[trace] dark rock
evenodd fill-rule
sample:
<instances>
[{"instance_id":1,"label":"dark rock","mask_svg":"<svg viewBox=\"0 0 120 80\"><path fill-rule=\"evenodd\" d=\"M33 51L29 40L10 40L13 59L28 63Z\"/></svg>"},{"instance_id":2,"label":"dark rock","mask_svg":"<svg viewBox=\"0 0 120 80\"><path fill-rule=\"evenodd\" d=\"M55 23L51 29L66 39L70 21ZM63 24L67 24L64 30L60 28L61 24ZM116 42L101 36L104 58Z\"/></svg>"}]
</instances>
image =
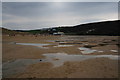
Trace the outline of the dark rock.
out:
<instances>
[{"instance_id":1,"label":"dark rock","mask_svg":"<svg viewBox=\"0 0 120 80\"><path fill-rule=\"evenodd\" d=\"M84 45L84 47L89 48L96 47L98 45Z\"/></svg>"},{"instance_id":2,"label":"dark rock","mask_svg":"<svg viewBox=\"0 0 120 80\"><path fill-rule=\"evenodd\" d=\"M42 61L41 58L40 61Z\"/></svg>"},{"instance_id":3,"label":"dark rock","mask_svg":"<svg viewBox=\"0 0 120 80\"><path fill-rule=\"evenodd\" d=\"M98 45L103 46L107 45L109 44L103 43L102 43Z\"/></svg>"}]
</instances>

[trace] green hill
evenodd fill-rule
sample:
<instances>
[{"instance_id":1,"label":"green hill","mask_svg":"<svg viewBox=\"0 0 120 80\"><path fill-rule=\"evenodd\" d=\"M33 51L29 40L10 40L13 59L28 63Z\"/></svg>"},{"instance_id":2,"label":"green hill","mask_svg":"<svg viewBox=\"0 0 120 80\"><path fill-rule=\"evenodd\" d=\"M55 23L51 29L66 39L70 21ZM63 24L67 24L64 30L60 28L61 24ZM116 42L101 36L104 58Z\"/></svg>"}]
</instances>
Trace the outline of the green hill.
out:
<instances>
[{"instance_id":1,"label":"green hill","mask_svg":"<svg viewBox=\"0 0 120 80\"><path fill-rule=\"evenodd\" d=\"M16 30L12 31L14 30L10 30L3 28L1 29L3 30L2 33L5 34L23 34L25 32L32 34L52 34L56 32L63 32L67 35L107 35L114 36L118 36L120 35L119 30L119 26L120 20L116 20L114 21L109 21L99 22L84 24L74 26L60 27L56 27L43 29L29 30L23 30L25 31L21 30Z\"/></svg>"}]
</instances>

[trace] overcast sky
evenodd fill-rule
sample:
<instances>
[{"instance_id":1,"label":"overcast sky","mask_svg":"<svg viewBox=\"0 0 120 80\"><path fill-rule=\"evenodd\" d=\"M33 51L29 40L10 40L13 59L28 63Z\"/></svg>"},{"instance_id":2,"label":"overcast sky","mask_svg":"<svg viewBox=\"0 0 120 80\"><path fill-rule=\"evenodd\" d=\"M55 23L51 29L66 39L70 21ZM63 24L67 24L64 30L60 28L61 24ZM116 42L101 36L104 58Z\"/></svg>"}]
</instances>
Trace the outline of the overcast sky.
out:
<instances>
[{"instance_id":1,"label":"overcast sky","mask_svg":"<svg viewBox=\"0 0 120 80\"><path fill-rule=\"evenodd\" d=\"M0 0L3 2L119 2L119 0Z\"/></svg>"},{"instance_id":2,"label":"overcast sky","mask_svg":"<svg viewBox=\"0 0 120 80\"><path fill-rule=\"evenodd\" d=\"M118 3L116 2L4 2L2 3L2 7L3 13L2 11L3 22L2 26L7 28L10 29L19 30L23 30L28 29L26 30L34 29L38 29L51 27L66 26L71 26L75 25L88 23L95 22L104 21L117 20L118 18Z\"/></svg>"}]
</instances>

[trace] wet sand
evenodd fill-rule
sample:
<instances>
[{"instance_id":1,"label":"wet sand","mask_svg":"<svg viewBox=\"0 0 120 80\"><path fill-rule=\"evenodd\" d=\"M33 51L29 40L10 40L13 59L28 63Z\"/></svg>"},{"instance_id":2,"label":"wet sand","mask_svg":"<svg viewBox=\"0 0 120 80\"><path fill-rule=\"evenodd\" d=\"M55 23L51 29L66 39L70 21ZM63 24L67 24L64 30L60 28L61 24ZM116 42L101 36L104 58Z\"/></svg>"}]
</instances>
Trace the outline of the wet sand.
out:
<instances>
[{"instance_id":1,"label":"wet sand","mask_svg":"<svg viewBox=\"0 0 120 80\"><path fill-rule=\"evenodd\" d=\"M7 36L3 36L3 50L2 54L3 62L4 63L17 60L20 59L43 59L47 58L42 54L59 53L75 54L80 55L118 55L118 52L114 52L114 50L118 51L118 45L117 47L118 41L118 37L112 36L80 36L82 37L76 36L36 36L38 37L32 36L22 36L18 35L20 36L10 36L12 37ZM13 74L15 75L9 75L6 77L13 78L117 78L118 76L118 60L112 60L108 58L94 58L96 59L92 59L81 61L82 62L77 61L73 61L65 62L62 66L56 67L54 68L52 64L48 62L44 62L36 63L26 66L24 72ZM103 52L95 52L88 54L83 54L79 48L82 47L86 47L85 45L89 45L90 46L86 46L91 48L88 49L98 50ZM40 48L35 46L27 45L20 45L15 43L35 43L48 44L50 45L45 45L42 47L48 47L46 48ZM72 46L65 46L67 45L74 45ZM62 46L57 46L59 45L64 45Z\"/></svg>"},{"instance_id":2,"label":"wet sand","mask_svg":"<svg viewBox=\"0 0 120 80\"><path fill-rule=\"evenodd\" d=\"M52 65L49 63L42 63L34 64L28 67L27 68L25 72L17 75L11 76L11 77L15 78L13 77L22 78L20 77L25 78L29 78L27 77L32 78L117 78L118 76L118 67L117 67L118 65L116 61L107 59L105 58L98 58L94 59L88 60L81 62L65 62L63 66L52 68Z\"/></svg>"}]
</instances>

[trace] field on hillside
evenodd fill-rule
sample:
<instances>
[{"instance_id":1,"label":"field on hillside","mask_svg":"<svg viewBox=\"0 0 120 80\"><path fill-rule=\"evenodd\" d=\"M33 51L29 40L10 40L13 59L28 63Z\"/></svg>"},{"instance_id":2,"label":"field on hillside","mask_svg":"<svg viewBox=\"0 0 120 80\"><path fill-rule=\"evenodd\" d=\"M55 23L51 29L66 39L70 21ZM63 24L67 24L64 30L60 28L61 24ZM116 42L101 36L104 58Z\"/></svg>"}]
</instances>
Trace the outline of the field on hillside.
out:
<instances>
[{"instance_id":1,"label":"field on hillside","mask_svg":"<svg viewBox=\"0 0 120 80\"><path fill-rule=\"evenodd\" d=\"M118 40L118 36L69 36L64 35L60 36L48 35L42 35L38 36L30 35L23 35L25 36L19 35L13 36L3 35L2 40L3 38L2 45L2 51L3 71L3 78L118 78L118 51L119 47Z\"/></svg>"}]
</instances>

